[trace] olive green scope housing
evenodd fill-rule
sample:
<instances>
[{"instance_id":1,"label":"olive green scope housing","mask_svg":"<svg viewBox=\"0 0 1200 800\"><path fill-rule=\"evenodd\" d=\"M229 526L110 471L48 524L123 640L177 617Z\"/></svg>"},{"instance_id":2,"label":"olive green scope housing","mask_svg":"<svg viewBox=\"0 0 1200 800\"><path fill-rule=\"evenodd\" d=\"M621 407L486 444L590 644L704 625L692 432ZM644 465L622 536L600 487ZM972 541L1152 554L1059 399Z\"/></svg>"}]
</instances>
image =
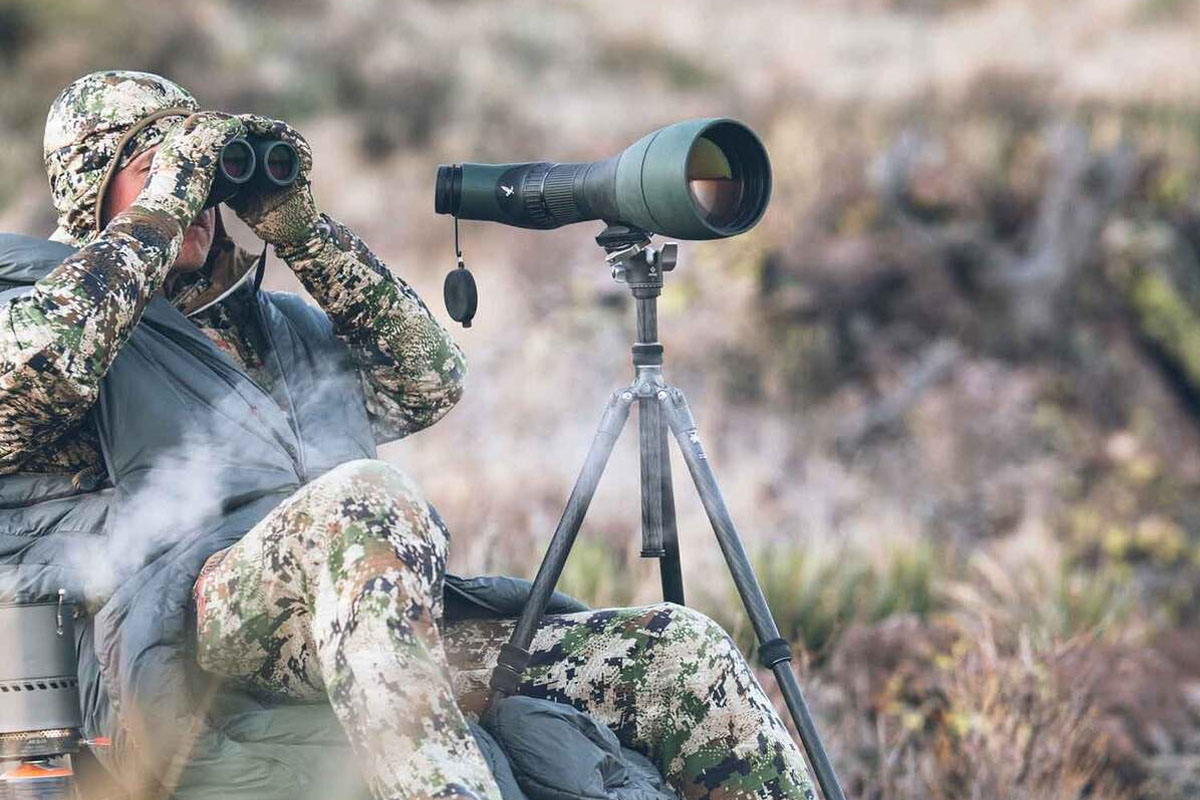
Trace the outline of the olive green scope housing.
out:
<instances>
[{"instance_id":1,"label":"olive green scope housing","mask_svg":"<svg viewBox=\"0 0 1200 800\"><path fill-rule=\"evenodd\" d=\"M456 164L438 166L435 190L435 212L463 219L493 221L524 228L547 229L591 219L634 226L650 233L697 241L735 236L754 226L764 213L771 194L771 169L766 149L751 129L732 119L708 118L683 121L652 132L611 159L589 163Z\"/></svg>"}]
</instances>

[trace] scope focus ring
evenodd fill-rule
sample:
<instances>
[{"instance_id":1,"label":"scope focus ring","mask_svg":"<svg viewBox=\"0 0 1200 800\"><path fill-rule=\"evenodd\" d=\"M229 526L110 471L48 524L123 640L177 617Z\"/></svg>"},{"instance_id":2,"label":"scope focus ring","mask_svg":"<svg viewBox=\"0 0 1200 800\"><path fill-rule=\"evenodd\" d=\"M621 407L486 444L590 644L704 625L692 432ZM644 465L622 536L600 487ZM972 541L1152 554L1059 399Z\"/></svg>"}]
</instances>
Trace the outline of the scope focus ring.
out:
<instances>
[{"instance_id":1,"label":"scope focus ring","mask_svg":"<svg viewBox=\"0 0 1200 800\"><path fill-rule=\"evenodd\" d=\"M577 165L554 164L544 175L542 196L544 199L546 210L556 226L564 225L582 221L583 216L575 196L574 186L579 169Z\"/></svg>"},{"instance_id":2,"label":"scope focus ring","mask_svg":"<svg viewBox=\"0 0 1200 800\"><path fill-rule=\"evenodd\" d=\"M543 201L543 187L546 176L552 165L547 163L537 163L527 170L522 178L520 190L522 205L529 226L535 228L549 229L556 227L553 216Z\"/></svg>"}]
</instances>

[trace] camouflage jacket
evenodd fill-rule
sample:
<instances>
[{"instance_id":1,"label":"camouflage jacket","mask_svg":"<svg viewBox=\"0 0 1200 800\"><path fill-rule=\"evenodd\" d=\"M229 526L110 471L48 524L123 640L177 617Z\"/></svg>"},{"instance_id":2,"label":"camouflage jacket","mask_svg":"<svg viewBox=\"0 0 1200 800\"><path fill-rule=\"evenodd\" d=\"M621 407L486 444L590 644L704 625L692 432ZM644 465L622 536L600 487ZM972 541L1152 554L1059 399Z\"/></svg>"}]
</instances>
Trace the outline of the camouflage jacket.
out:
<instances>
[{"instance_id":1,"label":"camouflage jacket","mask_svg":"<svg viewBox=\"0 0 1200 800\"><path fill-rule=\"evenodd\" d=\"M172 248L158 248L124 231L105 231L33 286L33 291L0 304L0 474L23 472L103 476L105 471L90 411L98 396L101 381L169 269ZM466 369L464 355L410 286L387 268L350 230L325 216L316 236L296 247L276 249L332 321L336 335L348 345L355 361L378 442L402 437L437 421L460 398ZM220 231L204 273L168 290L168 297L235 363L270 392L271 370L265 367L270 353L224 299L237 282L248 279L254 258L238 248Z\"/></svg>"}]
</instances>

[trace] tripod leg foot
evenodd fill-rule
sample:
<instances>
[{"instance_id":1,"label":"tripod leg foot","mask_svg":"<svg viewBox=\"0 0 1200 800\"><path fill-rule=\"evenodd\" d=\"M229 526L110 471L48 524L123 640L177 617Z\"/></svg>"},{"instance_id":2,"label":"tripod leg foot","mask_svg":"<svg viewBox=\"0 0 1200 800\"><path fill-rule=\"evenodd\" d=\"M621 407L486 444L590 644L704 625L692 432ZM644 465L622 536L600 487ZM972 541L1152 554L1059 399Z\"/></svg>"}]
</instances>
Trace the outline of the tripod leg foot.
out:
<instances>
[{"instance_id":1,"label":"tripod leg foot","mask_svg":"<svg viewBox=\"0 0 1200 800\"><path fill-rule=\"evenodd\" d=\"M502 645L497 660L497 665L493 670L489 684L491 689L500 694L507 696L515 693L523 673L531 658L531 653L527 650L510 643Z\"/></svg>"}]
</instances>

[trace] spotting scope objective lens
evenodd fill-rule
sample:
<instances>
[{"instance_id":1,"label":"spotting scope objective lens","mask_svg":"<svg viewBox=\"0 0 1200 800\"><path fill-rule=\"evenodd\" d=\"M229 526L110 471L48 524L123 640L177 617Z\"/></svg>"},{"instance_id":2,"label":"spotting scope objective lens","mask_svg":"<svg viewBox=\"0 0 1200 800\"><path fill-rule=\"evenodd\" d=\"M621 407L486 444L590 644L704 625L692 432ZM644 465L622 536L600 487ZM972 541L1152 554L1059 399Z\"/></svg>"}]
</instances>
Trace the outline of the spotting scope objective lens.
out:
<instances>
[{"instance_id":1,"label":"spotting scope objective lens","mask_svg":"<svg viewBox=\"0 0 1200 800\"><path fill-rule=\"evenodd\" d=\"M651 233L686 239L715 239L736 235L753 227L765 211L771 192L771 171L767 151L753 131L741 123L727 119L699 119L678 123L653 132L609 160L587 163L456 164L439 166L435 184L435 212L465 219L494 221L519 227L547 229L590 219L633 226Z\"/></svg>"},{"instance_id":2,"label":"spotting scope objective lens","mask_svg":"<svg viewBox=\"0 0 1200 800\"><path fill-rule=\"evenodd\" d=\"M715 226L727 227L735 220L745 193L745 182L740 174L735 174L734 163L717 144L707 137L701 137L694 146L688 158L686 174L690 195L707 221Z\"/></svg>"}]
</instances>

